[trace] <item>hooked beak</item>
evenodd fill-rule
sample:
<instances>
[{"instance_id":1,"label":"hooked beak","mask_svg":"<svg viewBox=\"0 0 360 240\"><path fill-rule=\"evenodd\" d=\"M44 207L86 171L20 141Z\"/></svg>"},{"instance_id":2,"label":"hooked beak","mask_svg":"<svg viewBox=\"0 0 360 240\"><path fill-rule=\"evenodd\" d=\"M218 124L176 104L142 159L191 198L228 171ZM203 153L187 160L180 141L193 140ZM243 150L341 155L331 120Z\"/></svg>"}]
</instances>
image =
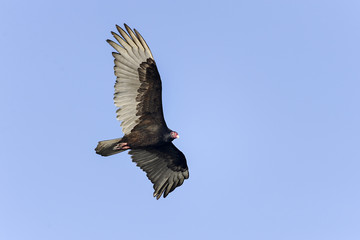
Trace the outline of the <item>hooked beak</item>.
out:
<instances>
[{"instance_id":1,"label":"hooked beak","mask_svg":"<svg viewBox=\"0 0 360 240\"><path fill-rule=\"evenodd\" d=\"M181 137L177 134L176 139L177 137L177 139Z\"/></svg>"}]
</instances>

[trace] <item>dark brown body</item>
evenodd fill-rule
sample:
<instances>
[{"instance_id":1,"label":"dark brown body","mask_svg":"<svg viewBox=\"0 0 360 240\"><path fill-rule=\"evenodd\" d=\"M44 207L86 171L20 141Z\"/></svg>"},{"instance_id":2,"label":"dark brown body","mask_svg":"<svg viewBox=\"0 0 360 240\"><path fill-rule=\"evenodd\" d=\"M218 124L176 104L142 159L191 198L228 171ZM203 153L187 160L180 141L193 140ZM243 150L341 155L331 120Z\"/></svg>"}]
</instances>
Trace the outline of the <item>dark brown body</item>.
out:
<instances>
[{"instance_id":1,"label":"dark brown body","mask_svg":"<svg viewBox=\"0 0 360 240\"><path fill-rule=\"evenodd\" d=\"M143 119L140 123L134 127L130 134L126 135L122 138L121 142L127 143L128 146L133 149L136 148L154 146L163 144L171 141L169 136L171 130L165 126L161 124L154 124L154 121L150 119Z\"/></svg>"}]
</instances>

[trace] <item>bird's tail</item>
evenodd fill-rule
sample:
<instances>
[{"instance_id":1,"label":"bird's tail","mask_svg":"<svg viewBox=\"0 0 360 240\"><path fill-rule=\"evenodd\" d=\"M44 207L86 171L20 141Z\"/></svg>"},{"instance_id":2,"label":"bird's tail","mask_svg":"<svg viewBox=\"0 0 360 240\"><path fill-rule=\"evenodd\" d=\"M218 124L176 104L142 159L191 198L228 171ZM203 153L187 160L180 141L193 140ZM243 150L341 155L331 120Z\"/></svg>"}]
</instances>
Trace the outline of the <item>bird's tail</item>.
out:
<instances>
[{"instance_id":1,"label":"bird's tail","mask_svg":"<svg viewBox=\"0 0 360 240\"><path fill-rule=\"evenodd\" d=\"M124 151L126 150L114 150L114 147L120 142L122 138L118 138L116 139L106 140L98 142L98 144L95 150L97 154L104 156L108 156L119 153Z\"/></svg>"}]
</instances>

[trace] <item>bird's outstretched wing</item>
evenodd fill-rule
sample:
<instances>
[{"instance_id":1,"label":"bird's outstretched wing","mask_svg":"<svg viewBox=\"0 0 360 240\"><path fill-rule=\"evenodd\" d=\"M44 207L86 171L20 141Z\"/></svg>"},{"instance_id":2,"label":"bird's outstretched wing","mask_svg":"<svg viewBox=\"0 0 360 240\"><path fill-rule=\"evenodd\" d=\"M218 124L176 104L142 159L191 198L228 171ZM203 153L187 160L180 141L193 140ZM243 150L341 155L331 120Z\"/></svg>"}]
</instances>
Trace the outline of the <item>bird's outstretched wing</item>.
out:
<instances>
[{"instance_id":1,"label":"bird's outstretched wing","mask_svg":"<svg viewBox=\"0 0 360 240\"><path fill-rule=\"evenodd\" d=\"M184 154L171 143L167 143L158 147L150 147L142 149L134 149L129 152L132 156L132 160L144 171L146 172L149 179L154 185L154 195L158 200L163 193L164 198L177 187L182 185L182 184L189 176L188 168Z\"/></svg>"},{"instance_id":2,"label":"bird's outstretched wing","mask_svg":"<svg viewBox=\"0 0 360 240\"><path fill-rule=\"evenodd\" d=\"M116 26L120 34L112 32L112 34L118 43L108 40L106 41L118 52L113 52L115 66L114 71L117 77L115 87L114 102L117 108L117 119L121 122L122 130L124 134L129 134L134 127L141 121L143 116L149 116L160 124L166 124L163 115L161 93L162 89L160 76L151 52L145 41L138 31L134 29L134 33L125 23L126 32L118 26Z\"/></svg>"}]
</instances>

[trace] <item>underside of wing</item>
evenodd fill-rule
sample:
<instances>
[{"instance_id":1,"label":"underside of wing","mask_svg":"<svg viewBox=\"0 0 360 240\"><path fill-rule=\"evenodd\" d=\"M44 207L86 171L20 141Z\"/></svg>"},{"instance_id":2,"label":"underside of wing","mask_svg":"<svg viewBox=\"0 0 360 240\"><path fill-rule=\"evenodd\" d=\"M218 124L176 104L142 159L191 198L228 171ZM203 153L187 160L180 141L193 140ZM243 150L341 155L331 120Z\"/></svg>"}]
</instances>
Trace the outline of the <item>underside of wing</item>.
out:
<instances>
[{"instance_id":1,"label":"underside of wing","mask_svg":"<svg viewBox=\"0 0 360 240\"><path fill-rule=\"evenodd\" d=\"M168 143L159 147L150 147L142 149L133 149L128 153L132 155L132 159L142 170L146 172L149 179L154 185L154 195L158 200L163 194L164 198L177 187L182 185L185 179L189 177L188 169L185 157L183 153L175 147L172 143Z\"/></svg>"},{"instance_id":2,"label":"underside of wing","mask_svg":"<svg viewBox=\"0 0 360 240\"><path fill-rule=\"evenodd\" d=\"M128 134L139 122L141 117L144 112L144 108L151 103L150 110L155 108L154 112L158 113L158 115L162 115L161 98L161 81L151 51L143 38L136 29L133 31L125 24L127 32L118 26L116 26L119 34L111 32L118 43L108 40L108 42L117 52L113 52L115 66L114 67L115 74L117 78L115 86L114 102L117 108L117 119L122 122L121 124L123 133Z\"/></svg>"}]
</instances>

